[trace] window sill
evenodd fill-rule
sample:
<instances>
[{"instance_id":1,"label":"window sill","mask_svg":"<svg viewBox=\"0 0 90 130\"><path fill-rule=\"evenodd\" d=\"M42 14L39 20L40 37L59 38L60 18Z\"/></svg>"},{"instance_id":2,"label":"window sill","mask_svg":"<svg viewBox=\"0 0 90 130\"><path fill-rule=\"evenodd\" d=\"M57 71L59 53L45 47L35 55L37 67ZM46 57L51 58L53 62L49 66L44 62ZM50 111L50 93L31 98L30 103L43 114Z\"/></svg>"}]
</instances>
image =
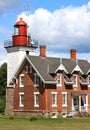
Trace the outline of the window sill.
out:
<instances>
[{"instance_id":1,"label":"window sill","mask_svg":"<svg viewBox=\"0 0 90 130\"><path fill-rule=\"evenodd\" d=\"M19 105L19 107L24 107L24 105Z\"/></svg>"},{"instance_id":2,"label":"window sill","mask_svg":"<svg viewBox=\"0 0 90 130\"><path fill-rule=\"evenodd\" d=\"M57 107L57 105L52 105L52 107Z\"/></svg>"},{"instance_id":3,"label":"window sill","mask_svg":"<svg viewBox=\"0 0 90 130\"><path fill-rule=\"evenodd\" d=\"M62 107L67 107L67 105L62 105Z\"/></svg>"},{"instance_id":4,"label":"window sill","mask_svg":"<svg viewBox=\"0 0 90 130\"><path fill-rule=\"evenodd\" d=\"M24 87L24 85L20 85L20 88Z\"/></svg>"},{"instance_id":5,"label":"window sill","mask_svg":"<svg viewBox=\"0 0 90 130\"><path fill-rule=\"evenodd\" d=\"M73 85L73 87L77 88L78 86L77 85Z\"/></svg>"},{"instance_id":6,"label":"window sill","mask_svg":"<svg viewBox=\"0 0 90 130\"><path fill-rule=\"evenodd\" d=\"M34 105L34 107L39 107L39 105Z\"/></svg>"},{"instance_id":7,"label":"window sill","mask_svg":"<svg viewBox=\"0 0 90 130\"><path fill-rule=\"evenodd\" d=\"M61 84L57 84L57 87L61 87L62 85Z\"/></svg>"}]
</instances>

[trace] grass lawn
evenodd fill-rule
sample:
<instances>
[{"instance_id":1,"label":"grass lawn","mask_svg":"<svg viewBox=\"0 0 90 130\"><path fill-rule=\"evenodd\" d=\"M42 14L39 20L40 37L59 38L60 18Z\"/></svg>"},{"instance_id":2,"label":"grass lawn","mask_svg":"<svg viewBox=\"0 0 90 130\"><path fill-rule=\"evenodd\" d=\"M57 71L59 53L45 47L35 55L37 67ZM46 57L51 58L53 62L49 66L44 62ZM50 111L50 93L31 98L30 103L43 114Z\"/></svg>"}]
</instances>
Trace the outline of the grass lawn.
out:
<instances>
[{"instance_id":1,"label":"grass lawn","mask_svg":"<svg viewBox=\"0 0 90 130\"><path fill-rule=\"evenodd\" d=\"M84 130L90 130L90 118L68 118L52 119L37 119L36 121L32 121L28 118L18 118L10 119L9 117L0 115L0 130L81 130L79 129Z\"/></svg>"}]
</instances>

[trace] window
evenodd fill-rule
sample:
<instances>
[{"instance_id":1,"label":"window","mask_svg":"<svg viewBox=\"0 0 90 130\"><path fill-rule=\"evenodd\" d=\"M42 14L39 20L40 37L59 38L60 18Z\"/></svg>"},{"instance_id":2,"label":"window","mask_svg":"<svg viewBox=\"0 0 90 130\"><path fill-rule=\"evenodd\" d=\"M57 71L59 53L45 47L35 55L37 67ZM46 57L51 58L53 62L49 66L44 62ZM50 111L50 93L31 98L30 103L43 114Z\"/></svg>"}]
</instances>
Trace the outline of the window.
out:
<instances>
[{"instance_id":1,"label":"window","mask_svg":"<svg viewBox=\"0 0 90 130\"><path fill-rule=\"evenodd\" d=\"M38 86L39 84L39 78L37 74L38 73L34 73L34 86Z\"/></svg>"},{"instance_id":2,"label":"window","mask_svg":"<svg viewBox=\"0 0 90 130\"><path fill-rule=\"evenodd\" d=\"M24 74L21 74L20 77L20 87L24 87Z\"/></svg>"},{"instance_id":3,"label":"window","mask_svg":"<svg viewBox=\"0 0 90 130\"><path fill-rule=\"evenodd\" d=\"M77 87L77 75L73 75L73 82L74 82L73 86L76 87Z\"/></svg>"},{"instance_id":4,"label":"window","mask_svg":"<svg viewBox=\"0 0 90 130\"><path fill-rule=\"evenodd\" d=\"M26 73L28 73L28 66L26 66L25 69Z\"/></svg>"},{"instance_id":5,"label":"window","mask_svg":"<svg viewBox=\"0 0 90 130\"><path fill-rule=\"evenodd\" d=\"M62 84L62 74L57 74L57 86L61 86Z\"/></svg>"},{"instance_id":6,"label":"window","mask_svg":"<svg viewBox=\"0 0 90 130\"><path fill-rule=\"evenodd\" d=\"M87 106L88 104L88 95L85 95L83 99L84 101L84 106Z\"/></svg>"},{"instance_id":7,"label":"window","mask_svg":"<svg viewBox=\"0 0 90 130\"><path fill-rule=\"evenodd\" d=\"M39 92L34 92L34 105L35 107L39 107Z\"/></svg>"},{"instance_id":8,"label":"window","mask_svg":"<svg viewBox=\"0 0 90 130\"><path fill-rule=\"evenodd\" d=\"M19 35L19 28L18 27L14 27L14 35Z\"/></svg>"},{"instance_id":9,"label":"window","mask_svg":"<svg viewBox=\"0 0 90 130\"><path fill-rule=\"evenodd\" d=\"M88 80L90 86L90 75L88 75Z\"/></svg>"},{"instance_id":10,"label":"window","mask_svg":"<svg viewBox=\"0 0 90 130\"><path fill-rule=\"evenodd\" d=\"M52 107L56 107L57 105L57 92L52 92Z\"/></svg>"},{"instance_id":11,"label":"window","mask_svg":"<svg viewBox=\"0 0 90 130\"><path fill-rule=\"evenodd\" d=\"M32 66L30 64L30 73L32 73Z\"/></svg>"},{"instance_id":12,"label":"window","mask_svg":"<svg viewBox=\"0 0 90 130\"><path fill-rule=\"evenodd\" d=\"M67 106L67 92L62 92L62 106Z\"/></svg>"},{"instance_id":13,"label":"window","mask_svg":"<svg viewBox=\"0 0 90 130\"><path fill-rule=\"evenodd\" d=\"M22 107L24 106L24 93L19 93L19 106Z\"/></svg>"}]
</instances>

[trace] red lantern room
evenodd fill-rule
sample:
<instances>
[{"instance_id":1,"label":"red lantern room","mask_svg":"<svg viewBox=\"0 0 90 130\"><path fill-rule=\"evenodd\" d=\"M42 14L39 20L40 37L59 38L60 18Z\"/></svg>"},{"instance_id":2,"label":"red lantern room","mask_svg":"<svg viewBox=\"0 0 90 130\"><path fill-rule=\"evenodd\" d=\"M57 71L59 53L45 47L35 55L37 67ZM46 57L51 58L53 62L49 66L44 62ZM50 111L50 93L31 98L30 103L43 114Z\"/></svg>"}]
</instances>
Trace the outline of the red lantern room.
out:
<instances>
[{"instance_id":1,"label":"red lantern room","mask_svg":"<svg viewBox=\"0 0 90 130\"><path fill-rule=\"evenodd\" d=\"M24 19L20 18L20 20L16 22L16 24L14 26L14 34L12 38L13 38L13 46L30 46L30 36L28 36L27 31L27 27L28 27L26 22L22 20Z\"/></svg>"}]
</instances>

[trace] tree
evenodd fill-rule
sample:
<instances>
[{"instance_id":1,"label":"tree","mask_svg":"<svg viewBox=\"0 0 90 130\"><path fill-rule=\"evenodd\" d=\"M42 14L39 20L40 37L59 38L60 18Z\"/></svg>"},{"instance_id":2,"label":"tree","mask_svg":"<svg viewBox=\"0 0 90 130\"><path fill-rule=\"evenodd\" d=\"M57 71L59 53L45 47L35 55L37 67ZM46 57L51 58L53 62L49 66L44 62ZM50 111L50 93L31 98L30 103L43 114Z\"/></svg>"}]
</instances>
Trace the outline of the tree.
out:
<instances>
[{"instance_id":1,"label":"tree","mask_svg":"<svg viewBox=\"0 0 90 130\"><path fill-rule=\"evenodd\" d=\"M2 66L0 68L0 95L2 96L6 95L5 94L7 82L7 63L6 63L2 64Z\"/></svg>"},{"instance_id":2,"label":"tree","mask_svg":"<svg viewBox=\"0 0 90 130\"><path fill-rule=\"evenodd\" d=\"M5 111L5 96L6 92L7 78L7 63L6 63L2 64L2 66L0 68L0 111L1 113Z\"/></svg>"}]
</instances>

